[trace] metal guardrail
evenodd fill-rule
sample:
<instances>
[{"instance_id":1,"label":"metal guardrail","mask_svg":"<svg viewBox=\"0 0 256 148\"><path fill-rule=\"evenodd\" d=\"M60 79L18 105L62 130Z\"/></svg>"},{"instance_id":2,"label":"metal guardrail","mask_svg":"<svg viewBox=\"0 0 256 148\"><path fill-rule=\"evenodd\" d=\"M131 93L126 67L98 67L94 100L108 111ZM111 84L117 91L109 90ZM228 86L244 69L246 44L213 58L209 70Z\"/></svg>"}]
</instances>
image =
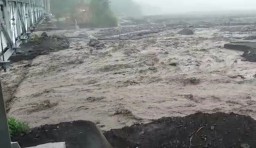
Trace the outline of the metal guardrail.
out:
<instances>
[{"instance_id":1,"label":"metal guardrail","mask_svg":"<svg viewBox=\"0 0 256 148\"><path fill-rule=\"evenodd\" d=\"M50 5L49 0L0 0L0 65L5 69L6 64L9 62L8 60L10 57L20 45L22 41L28 39L28 35L34 30L37 24L43 17L46 12L49 12L49 7ZM9 134L5 109L4 101L1 83L0 86L0 148L13 148L13 147L17 148L19 146L16 144L11 144L10 136Z\"/></svg>"},{"instance_id":2,"label":"metal guardrail","mask_svg":"<svg viewBox=\"0 0 256 148\"><path fill-rule=\"evenodd\" d=\"M15 51L18 48L22 41L27 39L29 34L33 31L38 22L40 21L44 14L48 11L49 7L49 0L0 0L0 63L3 67L4 66L9 62L8 60L10 57Z\"/></svg>"}]
</instances>

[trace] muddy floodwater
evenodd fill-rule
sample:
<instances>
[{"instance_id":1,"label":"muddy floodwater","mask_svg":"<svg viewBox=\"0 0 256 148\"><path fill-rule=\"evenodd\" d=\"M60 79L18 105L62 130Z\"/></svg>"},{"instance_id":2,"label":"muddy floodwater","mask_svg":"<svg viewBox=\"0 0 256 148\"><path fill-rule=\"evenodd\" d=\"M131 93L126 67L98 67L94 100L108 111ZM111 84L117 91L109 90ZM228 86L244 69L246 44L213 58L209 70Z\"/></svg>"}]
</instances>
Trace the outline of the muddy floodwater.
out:
<instances>
[{"instance_id":1,"label":"muddy floodwater","mask_svg":"<svg viewBox=\"0 0 256 148\"><path fill-rule=\"evenodd\" d=\"M241 56L244 52L224 49L224 44L234 40L242 39L253 34L256 27L250 24L238 25L229 25L189 26L193 31L191 35L178 34L185 27L181 25L170 25L153 23L151 24L125 25L118 28L90 29L46 31L48 36L58 35L67 37L71 46L64 50L59 49L49 53L36 56L29 60L19 60L11 64L7 73L1 72L1 76L4 86L4 92L8 107L8 115L26 122L32 127L36 127L47 124L57 124L61 122L66 122L80 120L88 120L94 122L103 130L115 129L140 123L147 123L163 117L181 117L198 112L212 113L221 112L228 113L232 112L243 115L249 115L256 120L256 63L244 60ZM38 31L33 34L41 35L43 31Z\"/></svg>"}]
</instances>

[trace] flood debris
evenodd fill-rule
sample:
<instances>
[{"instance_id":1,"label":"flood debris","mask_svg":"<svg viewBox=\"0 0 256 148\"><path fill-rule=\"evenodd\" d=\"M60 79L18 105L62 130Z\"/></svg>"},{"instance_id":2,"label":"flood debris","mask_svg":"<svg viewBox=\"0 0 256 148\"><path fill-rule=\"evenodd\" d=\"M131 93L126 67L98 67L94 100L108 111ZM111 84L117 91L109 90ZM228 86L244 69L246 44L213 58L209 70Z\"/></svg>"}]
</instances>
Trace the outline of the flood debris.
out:
<instances>
[{"instance_id":1,"label":"flood debris","mask_svg":"<svg viewBox=\"0 0 256 148\"><path fill-rule=\"evenodd\" d=\"M51 52L55 52L61 50L67 49L70 47L70 43L68 39L64 36L54 35L49 36L46 32L42 32L41 36L36 35L36 34L32 36L30 40L26 43L22 44L20 49L17 49L16 53L10 58L11 63L12 62L16 62L24 60L31 60L40 55L45 55L50 53Z\"/></svg>"}]
</instances>

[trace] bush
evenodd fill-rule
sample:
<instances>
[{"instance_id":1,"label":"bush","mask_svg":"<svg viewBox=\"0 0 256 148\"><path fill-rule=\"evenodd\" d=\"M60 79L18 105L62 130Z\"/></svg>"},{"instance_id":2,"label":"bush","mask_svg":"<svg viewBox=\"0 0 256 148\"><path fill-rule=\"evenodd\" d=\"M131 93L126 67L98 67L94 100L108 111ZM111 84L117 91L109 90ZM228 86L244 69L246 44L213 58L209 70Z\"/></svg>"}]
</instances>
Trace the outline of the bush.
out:
<instances>
[{"instance_id":1,"label":"bush","mask_svg":"<svg viewBox=\"0 0 256 148\"><path fill-rule=\"evenodd\" d=\"M117 19L112 12L110 7L109 0L51 0L51 11L56 17L59 22L61 19L62 18L69 18L69 17L73 18L80 17L79 15L75 13L77 11L77 7L79 4L88 5L89 5L90 11L89 13L90 15L89 23L88 24L92 27L113 27L117 26L118 22Z\"/></svg>"},{"instance_id":2,"label":"bush","mask_svg":"<svg viewBox=\"0 0 256 148\"><path fill-rule=\"evenodd\" d=\"M110 12L106 13L105 14L100 16L94 15L92 16L91 21L91 26L94 27L116 27L118 23L117 18L112 15L112 13L108 13Z\"/></svg>"},{"instance_id":3,"label":"bush","mask_svg":"<svg viewBox=\"0 0 256 148\"><path fill-rule=\"evenodd\" d=\"M29 127L28 124L17 120L18 119L13 118L9 118L8 121L8 123L10 134L12 137L15 136L22 134L24 134L28 132L29 131Z\"/></svg>"},{"instance_id":4,"label":"bush","mask_svg":"<svg viewBox=\"0 0 256 148\"><path fill-rule=\"evenodd\" d=\"M135 17L139 17L142 16L142 10L139 4L138 4L133 0L110 0L110 3L112 10L116 15L121 16Z\"/></svg>"},{"instance_id":5,"label":"bush","mask_svg":"<svg viewBox=\"0 0 256 148\"><path fill-rule=\"evenodd\" d=\"M91 25L94 27L114 27L118 25L118 23L117 19L112 12L109 5L109 1L107 0L92 0L90 3L90 7L92 12Z\"/></svg>"}]
</instances>

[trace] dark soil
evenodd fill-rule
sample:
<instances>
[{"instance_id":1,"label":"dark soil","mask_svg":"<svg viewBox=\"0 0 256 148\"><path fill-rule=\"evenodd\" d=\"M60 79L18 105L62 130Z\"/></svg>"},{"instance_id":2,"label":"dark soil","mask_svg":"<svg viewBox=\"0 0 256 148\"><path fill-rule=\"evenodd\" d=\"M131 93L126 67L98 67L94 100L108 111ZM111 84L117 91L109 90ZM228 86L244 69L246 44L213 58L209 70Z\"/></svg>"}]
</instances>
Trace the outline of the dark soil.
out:
<instances>
[{"instance_id":1,"label":"dark soil","mask_svg":"<svg viewBox=\"0 0 256 148\"><path fill-rule=\"evenodd\" d=\"M247 146L251 147L256 147L256 121L249 117L232 114L217 113L212 115L199 113L197 114L188 116L184 118L164 118L149 124L145 125L135 125L131 127L127 127L119 130L114 130L110 131L105 134L107 138L113 146L115 148L137 148L135 147L144 148L239 148L243 148Z\"/></svg>"},{"instance_id":2,"label":"dark soil","mask_svg":"<svg viewBox=\"0 0 256 148\"><path fill-rule=\"evenodd\" d=\"M185 117L163 118L148 124L135 125L131 127L126 127L122 129L118 129L109 131L104 134L114 148L252 148L256 147L256 121L249 117L240 115L219 113L209 114L199 113ZM32 130L32 132L24 136L12 138L15 140L19 141L22 146L30 146L50 142L55 142L66 141L69 148L90 148L85 142L88 137L92 137L93 131L89 129L87 122L81 121L77 122L69 123L62 123L58 125L48 125L38 128ZM105 148L103 147L95 147L98 148Z\"/></svg>"},{"instance_id":3,"label":"dark soil","mask_svg":"<svg viewBox=\"0 0 256 148\"><path fill-rule=\"evenodd\" d=\"M66 49L70 47L70 45L69 41L66 37L62 36L49 36L45 33L44 33L39 37L40 36L35 36L32 38L26 43L22 44L20 49L17 49L16 54L13 55L10 59L11 62L17 62L23 60L31 60L40 55L43 55L48 54L51 52L53 52Z\"/></svg>"},{"instance_id":4,"label":"dark soil","mask_svg":"<svg viewBox=\"0 0 256 148\"><path fill-rule=\"evenodd\" d=\"M26 135L15 137L11 139L14 141L18 141L22 148L23 147L27 147L34 146L47 143L56 142L66 142L66 147L69 148L111 148L104 136L99 131L94 123L87 121L75 121L77 122L61 123L57 125L47 125L31 130L31 132Z\"/></svg>"}]
</instances>

